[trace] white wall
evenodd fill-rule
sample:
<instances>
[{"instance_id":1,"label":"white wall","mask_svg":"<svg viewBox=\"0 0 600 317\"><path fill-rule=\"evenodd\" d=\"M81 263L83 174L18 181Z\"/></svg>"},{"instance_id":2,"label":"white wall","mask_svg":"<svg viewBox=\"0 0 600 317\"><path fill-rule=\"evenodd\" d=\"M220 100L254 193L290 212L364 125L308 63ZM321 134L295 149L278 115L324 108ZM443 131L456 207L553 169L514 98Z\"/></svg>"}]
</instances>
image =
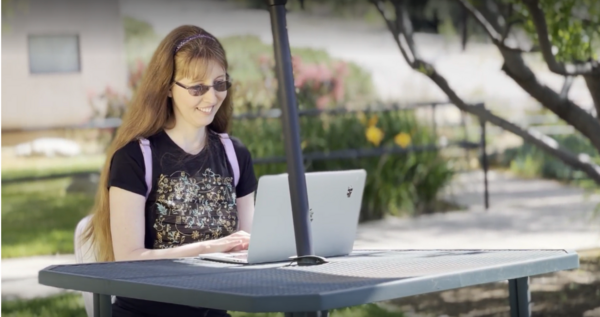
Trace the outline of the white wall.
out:
<instances>
[{"instance_id":1,"label":"white wall","mask_svg":"<svg viewBox=\"0 0 600 317\"><path fill-rule=\"evenodd\" d=\"M91 108L88 103L88 93L103 91L107 85L122 93L126 92L127 71L125 62L124 35L118 0L22 0L17 2L15 14L8 18L3 18L2 41L2 130L48 127L57 127L84 123L91 114ZM72 73L29 74L28 35L52 35L54 34L78 34L80 49L80 72Z\"/></svg>"}]
</instances>

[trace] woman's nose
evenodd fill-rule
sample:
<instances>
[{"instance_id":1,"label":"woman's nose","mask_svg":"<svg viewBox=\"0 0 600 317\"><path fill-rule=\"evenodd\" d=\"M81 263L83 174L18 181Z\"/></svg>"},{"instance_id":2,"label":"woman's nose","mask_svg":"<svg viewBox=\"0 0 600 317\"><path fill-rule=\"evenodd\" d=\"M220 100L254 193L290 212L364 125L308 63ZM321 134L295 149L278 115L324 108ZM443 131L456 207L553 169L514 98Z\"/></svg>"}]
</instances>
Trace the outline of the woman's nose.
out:
<instances>
[{"instance_id":1,"label":"woman's nose","mask_svg":"<svg viewBox=\"0 0 600 317\"><path fill-rule=\"evenodd\" d=\"M203 95L203 99L207 102L214 103L217 101L216 90L215 91L214 87L210 87L207 92Z\"/></svg>"}]
</instances>

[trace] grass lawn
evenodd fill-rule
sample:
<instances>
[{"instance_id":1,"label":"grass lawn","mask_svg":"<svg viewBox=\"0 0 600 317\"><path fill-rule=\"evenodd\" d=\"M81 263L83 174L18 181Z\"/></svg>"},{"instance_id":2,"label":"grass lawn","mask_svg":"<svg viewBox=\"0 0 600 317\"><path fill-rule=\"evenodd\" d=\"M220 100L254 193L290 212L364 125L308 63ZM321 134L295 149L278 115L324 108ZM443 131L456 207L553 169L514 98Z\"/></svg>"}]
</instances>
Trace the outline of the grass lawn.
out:
<instances>
[{"instance_id":1,"label":"grass lawn","mask_svg":"<svg viewBox=\"0 0 600 317\"><path fill-rule=\"evenodd\" d=\"M2 258L21 257L25 256L73 253L73 236L75 227L78 221L88 213L93 203L93 195L82 193L67 193L66 189L71 183L71 178L61 178L61 179L2 184Z\"/></svg>"},{"instance_id":2,"label":"grass lawn","mask_svg":"<svg viewBox=\"0 0 600 317\"><path fill-rule=\"evenodd\" d=\"M51 317L55 316L68 317L87 317L81 295L78 293L66 293L59 295L45 298L41 298L29 300L13 300L9 301L3 300L1 310L2 316L11 317Z\"/></svg>"},{"instance_id":3,"label":"grass lawn","mask_svg":"<svg viewBox=\"0 0 600 317\"><path fill-rule=\"evenodd\" d=\"M2 162L2 181L28 177L40 177L59 174L64 174L80 172L95 172L100 170L105 160L105 155L86 155L88 156L68 157L27 157L23 158L11 157L3 157Z\"/></svg>"},{"instance_id":4,"label":"grass lawn","mask_svg":"<svg viewBox=\"0 0 600 317\"><path fill-rule=\"evenodd\" d=\"M65 317L87 317L85 311L83 301L79 293L65 293L60 295L44 298L29 300L24 300L2 301L2 306L1 311L3 317L52 317L56 316ZM401 317L404 315L400 312L389 312L385 309L375 304L370 304L344 309L336 310L329 314L333 316L348 317ZM229 312L234 317L283 317L283 314L277 313L251 313Z\"/></svg>"}]
</instances>

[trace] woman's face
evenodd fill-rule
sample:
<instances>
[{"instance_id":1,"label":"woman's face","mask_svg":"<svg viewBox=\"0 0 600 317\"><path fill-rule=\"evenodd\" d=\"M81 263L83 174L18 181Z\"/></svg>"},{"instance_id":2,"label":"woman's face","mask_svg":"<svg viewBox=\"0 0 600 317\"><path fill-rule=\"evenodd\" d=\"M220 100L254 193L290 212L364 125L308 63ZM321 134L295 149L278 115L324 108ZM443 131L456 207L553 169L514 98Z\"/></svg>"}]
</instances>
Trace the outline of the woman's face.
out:
<instances>
[{"instance_id":1,"label":"woman's face","mask_svg":"<svg viewBox=\"0 0 600 317\"><path fill-rule=\"evenodd\" d=\"M208 126L213 120L216 114L227 95L227 91L217 91L214 86L223 86L226 79L226 71L217 63L213 61L206 63L191 63L192 67L203 68L188 73L204 74L203 79L182 78L175 77L175 81L170 89L169 96L172 97L174 109L176 124L180 124L184 122L195 128L200 128Z\"/></svg>"}]
</instances>

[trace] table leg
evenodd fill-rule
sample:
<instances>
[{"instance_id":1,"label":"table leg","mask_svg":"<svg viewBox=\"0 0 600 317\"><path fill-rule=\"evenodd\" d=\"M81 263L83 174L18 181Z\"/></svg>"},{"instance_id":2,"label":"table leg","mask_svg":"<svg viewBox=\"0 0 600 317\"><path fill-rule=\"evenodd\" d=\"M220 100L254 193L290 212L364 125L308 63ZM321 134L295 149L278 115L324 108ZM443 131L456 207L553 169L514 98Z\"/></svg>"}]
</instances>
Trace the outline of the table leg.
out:
<instances>
[{"instance_id":1,"label":"table leg","mask_svg":"<svg viewBox=\"0 0 600 317\"><path fill-rule=\"evenodd\" d=\"M94 317L112 317L112 303L111 296L109 295L100 294L94 293L93 299L94 309Z\"/></svg>"},{"instance_id":2,"label":"table leg","mask_svg":"<svg viewBox=\"0 0 600 317\"><path fill-rule=\"evenodd\" d=\"M530 304L531 300L529 288L528 284L529 280L529 276L521 278L509 280L509 299L510 303L511 317L530 317L531 315Z\"/></svg>"},{"instance_id":3,"label":"table leg","mask_svg":"<svg viewBox=\"0 0 600 317\"><path fill-rule=\"evenodd\" d=\"M302 312L286 313L285 312L284 317L328 317L329 315L329 311L325 310L326 311L310 312Z\"/></svg>"}]
</instances>

